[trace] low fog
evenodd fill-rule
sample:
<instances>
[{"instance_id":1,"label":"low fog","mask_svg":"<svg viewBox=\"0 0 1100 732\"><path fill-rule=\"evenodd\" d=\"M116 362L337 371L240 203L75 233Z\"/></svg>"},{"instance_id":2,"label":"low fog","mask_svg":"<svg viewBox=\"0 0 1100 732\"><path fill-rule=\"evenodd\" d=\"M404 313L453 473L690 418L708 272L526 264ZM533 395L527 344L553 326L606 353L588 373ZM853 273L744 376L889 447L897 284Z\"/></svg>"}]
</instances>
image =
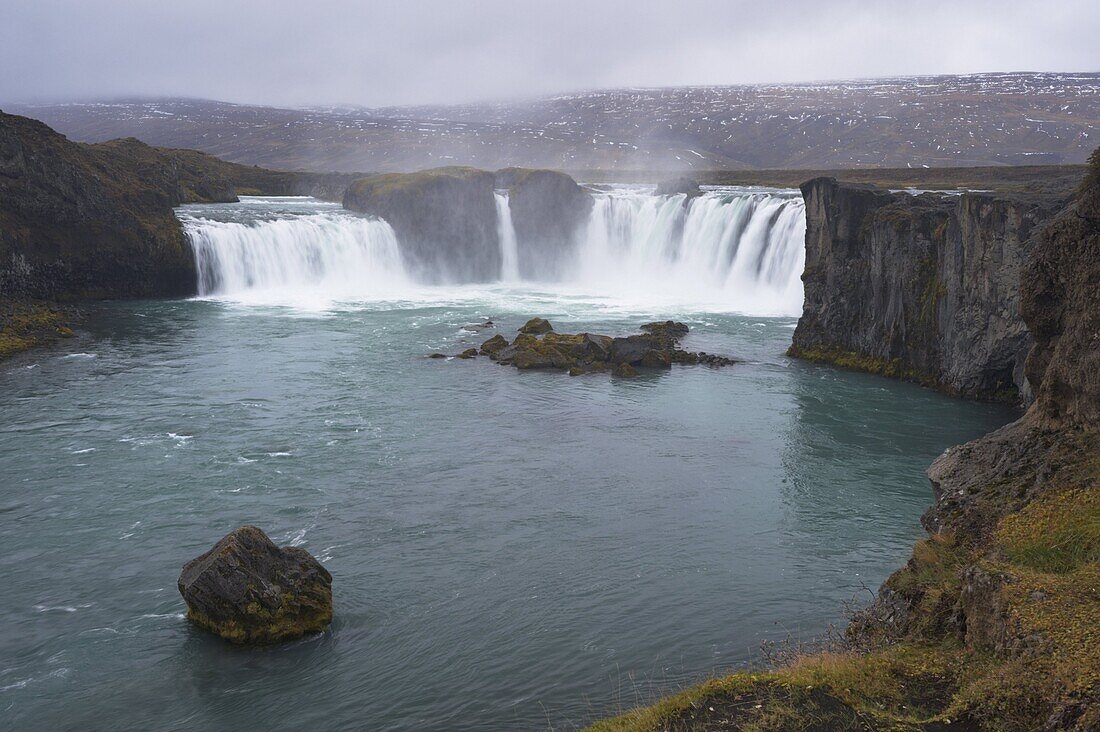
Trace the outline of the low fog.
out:
<instances>
[{"instance_id":1,"label":"low fog","mask_svg":"<svg viewBox=\"0 0 1100 732\"><path fill-rule=\"evenodd\" d=\"M462 102L525 97L593 88L782 82L897 75L1023 70L1096 70L1098 58L1093 32L1100 20L1100 5L1090 0L1053 3L995 2L783 2L579 2L529 3L488 0L464 3L359 2L335 0L308 2L214 2L161 3L114 0L6 0L0 32L0 102L39 102L144 96L186 96L285 106L348 104L371 106Z\"/></svg>"}]
</instances>

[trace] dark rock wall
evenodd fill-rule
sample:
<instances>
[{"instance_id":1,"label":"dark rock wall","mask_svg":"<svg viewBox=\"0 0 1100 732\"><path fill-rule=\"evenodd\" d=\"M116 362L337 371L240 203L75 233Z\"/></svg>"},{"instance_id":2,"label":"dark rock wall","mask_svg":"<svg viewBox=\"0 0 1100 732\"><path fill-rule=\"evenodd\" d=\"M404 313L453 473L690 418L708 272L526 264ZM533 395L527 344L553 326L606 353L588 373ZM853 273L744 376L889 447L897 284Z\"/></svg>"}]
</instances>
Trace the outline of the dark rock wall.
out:
<instances>
[{"instance_id":1,"label":"dark rock wall","mask_svg":"<svg viewBox=\"0 0 1100 732\"><path fill-rule=\"evenodd\" d=\"M351 183L343 200L346 209L382 217L395 229L406 261L423 280L435 282L491 281L500 277L502 261L499 222L493 190L507 189L516 234L520 274L528 278L548 280L560 277L575 252L579 235L591 209L592 197L567 175L549 170L506 169L495 173L469 168L441 168L412 173L369 176Z\"/></svg>"},{"instance_id":2,"label":"dark rock wall","mask_svg":"<svg viewBox=\"0 0 1100 732\"><path fill-rule=\"evenodd\" d=\"M1032 409L1035 422L1050 427L1081 429L1095 428L1100 422L1100 152L1099 148L1091 157L1090 170L1075 199L1044 231L1034 255L1026 267L1022 281L1022 313L1036 341L1027 361L1027 375L1036 391L1036 402Z\"/></svg>"},{"instance_id":3,"label":"dark rock wall","mask_svg":"<svg viewBox=\"0 0 1100 732\"><path fill-rule=\"evenodd\" d=\"M171 165L160 159L124 157L141 143L126 141L96 146L74 144L39 122L4 114L0 118L0 299L8 301L23 298L77 299L187 294L194 289L194 261L171 208L183 197ZM220 180L197 181L197 186L222 193Z\"/></svg>"},{"instance_id":4,"label":"dark rock wall","mask_svg":"<svg viewBox=\"0 0 1100 732\"><path fill-rule=\"evenodd\" d=\"M1094 154L1090 173L1072 201L1035 235L1030 256L1022 267L1020 307L1022 318L1035 342L1026 360L1027 376L1036 397L1022 418L984 437L945 452L928 469L936 501L921 520L930 531L961 530L970 535L982 535L1000 516L1018 509L1045 491L1092 484L1100 423L1100 154Z\"/></svg>"},{"instance_id":5,"label":"dark rock wall","mask_svg":"<svg viewBox=\"0 0 1100 732\"><path fill-rule=\"evenodd\" d=\"M381 217L395 229L407 264L421 278L430 282L462 282L495 280L500 276L501 264L493 174L470 168L440 168L417 173L376 175L355 181L347 189L343 202L346 209Z\"/></svg>"},{"instance_id":6,"label":"dark rock wall","mask_svg":"<svg viewBox=\"0 0 1100 732\"><path fill-rule=\"evenodd\" d=\"M961 396L1027 402L1031 392L1022 365L1032 342L1020 313L1020 273L1030 249L1032 236L1063 202L1057 196L968 193L960 196L896 194L819 177L801 186L807 209L807 259L803 278L806 296L803 314L795 333L789 354L917 381Z\"/></svg>"},{"instance_id":7,"label":"dark rock wall","mask_svg":"<svg viewBox=\"0 0 1100 732\"><path fill-rule=\"evenodd\" d=\"M592 197L569 176L555 171L518 169L499 170L496 175L497 187L508 189L510 209L517 240L519 272L522 277L546 281L560 278L573 259L593 204Z\"/></svg>"}]
</instances>

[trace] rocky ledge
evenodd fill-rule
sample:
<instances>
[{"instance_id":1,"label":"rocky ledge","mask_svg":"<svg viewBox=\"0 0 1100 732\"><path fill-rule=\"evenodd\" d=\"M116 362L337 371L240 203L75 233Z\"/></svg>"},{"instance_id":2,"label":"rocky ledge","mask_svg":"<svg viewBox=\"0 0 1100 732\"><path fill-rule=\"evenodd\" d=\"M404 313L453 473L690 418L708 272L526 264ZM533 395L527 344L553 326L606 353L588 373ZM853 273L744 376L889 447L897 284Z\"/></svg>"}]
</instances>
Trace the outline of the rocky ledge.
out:
<instances>
[{"instance_id":1,"label":"rocky ledge","mask_svg":"<svg viewBox=\"0 0 1100 732\"><path fill-rule=\"evenodd\" d=\"M584 332L573 334L555 332L551 323L544 318L532 318L519 329L518 334L510 343L504 335L498 334L482 343L480 349L468 349L456 356L465 359L483 355L502 365L509 365L522 370L551 370L564 371L574 376L592 372L611 371L615 376L628 377L637 375L639 369L669 369L673 363L724 366L738 363L735 359L702 352L685 351L679 347L679 342L689 331L689 327L681 322L668 321L648 323L641 326L639 334L619 337ZM431 355L437 359L444 354Z\"/></svg>"},{"instance_id":2,"label":"rocky ledge","mask_svg":"<svg viewBox=\"0 0 1100 732\"><path fill-rule=\"evenodd\" d=\"M187 604L189 620L231 642L245 644L270 643L322 630L330 624L333 616L331 585L332 577L318 561L303 549L291 546L277 547L261 529L245 525L225 536L211 550L187 563L183 568L178 583L179 590Z\"/></svg>"}]
</instances>

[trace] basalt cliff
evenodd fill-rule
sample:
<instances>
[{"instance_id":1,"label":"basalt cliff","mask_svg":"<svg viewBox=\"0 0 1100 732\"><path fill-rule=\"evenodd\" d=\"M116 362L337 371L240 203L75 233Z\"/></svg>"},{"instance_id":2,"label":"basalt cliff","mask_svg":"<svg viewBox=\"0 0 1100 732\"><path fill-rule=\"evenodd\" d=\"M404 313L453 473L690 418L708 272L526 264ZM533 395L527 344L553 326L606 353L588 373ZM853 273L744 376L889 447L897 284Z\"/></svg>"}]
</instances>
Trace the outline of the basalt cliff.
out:
<instances>
[{"instance_id":1,"label":"basalt cliff","mask_svg":"<svg viewBox=\"0 0 1100 732\"><path fill-rule=\"evenodd\" d=\"M928 470L935 501L922 520L929 537L916 543L910 560L884 583L869 606L853 614L842 637L784 651L773 668L715 679L650 705L595 724L593 730L1076 730L1100 730L1100 233L1100 153L1095 152L1081 186L1060 207L1045 198L968 194L956 199L895 194L818 179L803 185L808 211L806 306L791 353L919 381L965 396L1031 395L1029 409L1016 421L978 440L945 451Z\"/></svg>"},{"instance_id":2,"label":"basalt cliff","mask_svg":"<svg viewBox=\"0 0 1100 732\"><path fill-rule=\"evenodd\" d=\"M1020 314L1020 276L1039 230L1064 204L1069 193L966 193L954 196L886 191L820 177L801 185L807 208L807 224L804 311L793 338L789 355L917 381L959 396L1028 403L1032 390L1023 365L1033 340Z\"/></svg>"}]
</instances>

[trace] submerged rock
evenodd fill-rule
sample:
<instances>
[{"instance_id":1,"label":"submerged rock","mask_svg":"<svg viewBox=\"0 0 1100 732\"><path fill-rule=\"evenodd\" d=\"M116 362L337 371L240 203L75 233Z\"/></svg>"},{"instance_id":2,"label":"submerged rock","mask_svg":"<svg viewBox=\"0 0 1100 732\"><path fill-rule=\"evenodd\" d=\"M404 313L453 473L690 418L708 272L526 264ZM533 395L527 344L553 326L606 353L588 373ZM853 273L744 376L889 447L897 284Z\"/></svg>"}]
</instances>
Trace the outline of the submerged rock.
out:
<instances>
[{"instance_id":1,"label":"submerged rock","mask_svg":"<svg viewBox=\"0 0 1100 732\"><path fill-rule=\"evenodd\" d=\"M549 321L543 318L535 317L526 322L519 330L520 333L537 335L547 333L553 330L553 328Z\"/></svg>"},{"instance_id":2,"label":"submerged rock","mask_svg":"<svg viewBox=\"0 0 1100 732\"><path fill-rule=\"evenodd\" d=\"M613 371L613 376L627 378L637 376L638 374L637 370L633 368L630 364L622 363L616 366Z\"/></svg>"},{"instance_id":3,"label":"submerged rock","mask_svg":"<svg viewBox=\"0 0 1100 732\"><path fill-rule=\"evenodd\" d=\"M178 581L178 588L188 607L187 619L233 643L269 643L323 630L332 620L331 574L305 550L295 547L277 547L262 530L253 526L243 526L226 535L209 551L185 564Z\"/></svg>"},{"instance_id":4,"label":"submerged rock","mask_svg":"<svg viewBox=\"0 0 1100 732\"><path fill-rule=\"evenodd\" d=\"M462 359L466 359L475 358L478 354L478 349L474 348L469 348L460 353L455 357Z\"/></svg>"},{"instance_id":5,"label":"submerged rock","mask_svg":"<svg viewBox=\"0 0 1100 732\"><path fill-rule=\"evenodd\" d=\"M495 326L492 320L487 320L482 323L463 325L462 330L475 333L483 330L495 328Z\"/></svg>"}]
</instances>

